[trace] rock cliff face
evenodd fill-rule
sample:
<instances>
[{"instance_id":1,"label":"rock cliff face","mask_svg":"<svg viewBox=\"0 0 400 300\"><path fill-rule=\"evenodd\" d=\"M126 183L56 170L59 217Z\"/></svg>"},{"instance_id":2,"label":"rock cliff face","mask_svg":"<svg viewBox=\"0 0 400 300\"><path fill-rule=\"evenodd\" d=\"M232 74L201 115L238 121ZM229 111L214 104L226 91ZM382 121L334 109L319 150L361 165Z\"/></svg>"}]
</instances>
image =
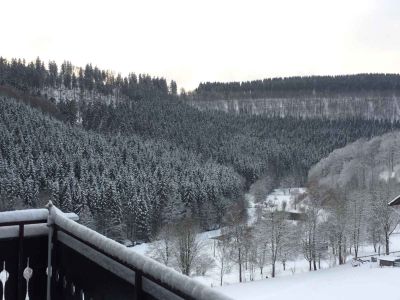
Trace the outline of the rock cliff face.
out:
<instances>
[{"instance_id":1,"label":"rock cliff face","mask_svg":"<svg viewBox=\"0 0 400 300\"><path fill-rule=\"evenodd\" d=\"M400 94L384 95L365 93L367 94L344 95L304 96L296 97L266 98L254 99L228 100L190 101L190 104L201 110L209 109L237 113L260 114L264 114L272 116L290 116L302 118L322 118L335 119L359 117L359 118L381 120L400 120Z\"/></svg>"}]
</instances>

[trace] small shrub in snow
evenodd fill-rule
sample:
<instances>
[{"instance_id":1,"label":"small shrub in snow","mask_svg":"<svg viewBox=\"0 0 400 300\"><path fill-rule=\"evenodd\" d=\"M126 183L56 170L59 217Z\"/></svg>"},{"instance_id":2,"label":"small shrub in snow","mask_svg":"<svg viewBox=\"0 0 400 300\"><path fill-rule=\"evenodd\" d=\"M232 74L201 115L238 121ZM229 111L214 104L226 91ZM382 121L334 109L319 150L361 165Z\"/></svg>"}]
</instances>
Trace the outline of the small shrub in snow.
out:
<instances>
[{"instance_id":1,"label":"small shrub in snow","mask_svg":"<svg viewBox=\"0 0 400 300\"><path fill-rule=\"evenodd\" d=\"M201 254L196 261L196 275L201 276L207 275L206 274L207 272L216 266L214 259L207 255L203 254Z\"/></svg>"}]
</instances>

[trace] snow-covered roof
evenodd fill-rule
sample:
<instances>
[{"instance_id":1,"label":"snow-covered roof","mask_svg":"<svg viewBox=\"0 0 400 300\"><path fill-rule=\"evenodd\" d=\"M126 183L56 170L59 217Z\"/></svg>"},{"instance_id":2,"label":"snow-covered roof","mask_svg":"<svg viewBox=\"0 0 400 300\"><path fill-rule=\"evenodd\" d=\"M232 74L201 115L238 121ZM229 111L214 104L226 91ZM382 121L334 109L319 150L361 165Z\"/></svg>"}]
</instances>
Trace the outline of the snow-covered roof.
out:
<instances>
[{"instance_id":1,"label":"snow-covered roof","mask_svg":"<svg viewBox=\"0 0 400 300\"><path fill-rule=\"evenodd\" d=\"M392 256L383 256L385 257L380 257L379 260L394 262L396 261L400 261L400 257Z\"/></svg>"},{"instance_id":2,"label":"snow-covered roof","mask_svg":"<svg viewBox=\"0 0 400 300\"><path fill-rule=\"evenodd\" d=\"M400 195L397 196L387 204L390 206L393 206L400 205Z\"/></svg>"}]
</instances>

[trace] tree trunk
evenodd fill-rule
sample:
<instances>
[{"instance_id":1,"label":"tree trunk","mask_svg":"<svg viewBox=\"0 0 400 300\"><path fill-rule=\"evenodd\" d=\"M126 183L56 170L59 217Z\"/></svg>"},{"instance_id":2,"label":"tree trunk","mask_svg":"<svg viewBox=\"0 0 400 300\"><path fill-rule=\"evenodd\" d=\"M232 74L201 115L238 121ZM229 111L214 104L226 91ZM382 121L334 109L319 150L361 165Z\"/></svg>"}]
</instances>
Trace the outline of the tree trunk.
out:
<instances>
[{"instance_id":1,"label":"tree trunk","mask_svg":"<svg viewBox=\"0 0 400 300\"><path fill-rule=\"evenodd\" d=\"M238 251L238 255L239 271L239 282L242 282L242 267L241 254L241 250L239 247Z\"/></svg>"},{"instance_id":2,"label":"tree trunk","mask_svg":"<svg viewBox=\"0 0 400 300\"><path fill-rule=\"evenodd\" d=\"M239 282L242 282L242 265L243 264L239 263Z\"/></svg>"},{"instance_id":3,"label":"tree trunk","mask_svg":"<svg viewBox=\"0 0 400 300\"><path fill-rule=\"evenodd\" d=\"M341 242L339 242L338 249L338 255L339 265L342 265L343 264L342 253L342 247Z\"/></svg>"},{"instance_id":4,"label":"tree trunk","mask_svg":"<svg viewBox=\"0 0 400 300\"><path fill-rule=\"evenodd\" d=\"M385 247L386 255L389 255L390 250L389 247L389 236L387 232L385 232Z\"/></svg>"},{"instance_id":5,"label":"tree trunk","mask_svg":"<svg viewBox=\"0 0 400 300\"><path fill-rule=\"evenodd\" d=\"M222 287L223 283L223 279L224 267L223 261L221 265L220 280L220 284Z\"/></svg>"},{"instance_id":6,"label":"tree trunk","mask_svg":"<svg viewBox=\"0 0 400 300\"><path fill-rule=\"evenodd\" d=\"M273 279L275 276L275 262L273 262L272 265L272 274L271 275Z\"/></svg>"}]
</instances>

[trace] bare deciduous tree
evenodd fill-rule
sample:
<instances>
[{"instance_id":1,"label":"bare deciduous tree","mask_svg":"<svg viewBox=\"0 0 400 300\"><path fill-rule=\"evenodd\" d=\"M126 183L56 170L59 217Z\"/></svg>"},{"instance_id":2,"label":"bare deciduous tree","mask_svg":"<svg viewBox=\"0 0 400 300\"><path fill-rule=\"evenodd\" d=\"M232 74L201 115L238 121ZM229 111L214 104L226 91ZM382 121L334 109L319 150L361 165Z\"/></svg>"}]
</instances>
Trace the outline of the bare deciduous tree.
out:
<instances>
[{"instance_id":1,"label":"bare deciduous tree","mask_svg":"<svg viewBox=\"0 0 400 300\"><path fill-rule=\"evenodd\" d=\"M225 218L226 229L225 234L229 239L229 243L232 250L232 260L238 265L239 277L239 282L243 282L243 266L245 262L246 242L248 240L250 231L245 222L246 213L245 212L245 208L238 203L236 203L228 209Z\"/></svg>"},{"instance_id":2,"label":"bare deciduous tree","mask_svg":"<svg viewBox=\"0 0 400 300\"><path fill-rule=\"evenodd\" d=\"M165 225L160 231L153 241L150 245L148 255L169 267L172 263L173 246L174 244L173 228L172 225Z\"/></svg>"},{"instance_id":3,"label":"bare deciduous tree","mask_svg":"<svg viewBox=\"0 0 400 300\"><path fill-rule=\"evenodd\" d=\"M197 235L199 231L197 224L193 221L189 219L185 219L178 224L175 228L173 235L174 235L173 251L177 264L177 266L182 273L189 276L191 272L196 260L201 254L202 244Z\"/></svg>"},{"instance_id":4,"label":"bare deciduous tree","mask_svg":"<svg viewBox=\"0 0 400 300\"><path fill-rule=\"evenodd\" d=\"M229 245L229 238L224 234L224 230L223 229L223 233L219 238L217 242L216 249L215 257L217 265L220 271L220 284L222 287L223 283L223 280L224 274L228 272L230 270L231 264L232 249Z\"/></svg>"}]
</instances>

